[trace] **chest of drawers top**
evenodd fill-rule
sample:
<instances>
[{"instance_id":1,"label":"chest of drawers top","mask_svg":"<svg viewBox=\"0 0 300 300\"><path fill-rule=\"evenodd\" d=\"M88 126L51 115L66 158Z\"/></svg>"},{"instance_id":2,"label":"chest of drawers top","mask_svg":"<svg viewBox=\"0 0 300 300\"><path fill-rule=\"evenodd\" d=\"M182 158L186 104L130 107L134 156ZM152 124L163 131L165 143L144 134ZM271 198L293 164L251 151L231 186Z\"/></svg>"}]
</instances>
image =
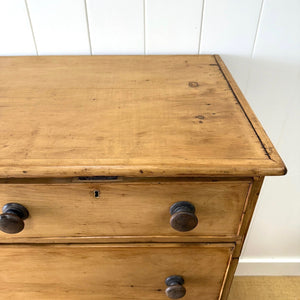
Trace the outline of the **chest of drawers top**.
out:
<instances>
[{"instance_id":1,"label":"chest of drawers top","mask_svg":"<svg viewBox=\"0 0 300 300\"><path fill-rule=\"evenodd\" d=\"M284 164L219 56L204 55L200 56L128 56L0 57L0 206L2 210L0 217L0 256L2 285L1 294L3 298L24 299L168 299L202 299L207 300L226 299L264 177L268 175L283 175L286 171Z\"/></svg>"},{"instance_id":2,"label":"chest of drawers top","mask_svg":"<svg viewBox=\"0 0 300 300\"><path fill-rule=\"evenodd\" d=\"M22 178L96 176L150 177L251 176L279 175L287 172L284 165L245 99L219 56L205 55L201 56L96 56L42 57L0 57L0 134L1 138L0 157L0 178Z\"/></svg>"}]
</instances>

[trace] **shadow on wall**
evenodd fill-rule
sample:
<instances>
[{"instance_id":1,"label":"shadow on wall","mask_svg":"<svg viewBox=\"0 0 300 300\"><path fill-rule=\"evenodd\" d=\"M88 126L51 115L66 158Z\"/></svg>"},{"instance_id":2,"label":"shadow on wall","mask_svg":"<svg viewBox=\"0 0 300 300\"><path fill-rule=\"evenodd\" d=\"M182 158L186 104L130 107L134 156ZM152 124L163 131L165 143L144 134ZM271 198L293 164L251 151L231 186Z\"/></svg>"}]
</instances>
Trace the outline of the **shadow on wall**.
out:
<instances>
[{"instance_id":1,"label":"shadow on wall","mask_svg":"<svg viewBox=\"0 0 300 300\"><path fill-rule=\"evenodd\" d=\"M300 94L300 61L285 60L268 57L256 57L252 59L246 57L230 55L221 55L239 85L254 111L282 157L288 168L288 174L284 177L267 179L262 191L260 201L258 202L242 255L242 258L268 258L272 257L275 259L285 257L300 257L300 241L299 237L300 221L300 191L298 187L300 182Z\"/></svg>"},{"instance_id":2,"label":"shadow on wall","mask_svg":"<svg viewBox=\"0 0 300 300\"><path fill-rule=\"evenodd\" d=\"M244 56L226 55L221 55L228 67L253 109L265 128L273 143L279 145L283 134L284 127L293 110L299 109L300 95L300 61L285 61L267 58L249 58Z\"/></svg>"}]
</instances>

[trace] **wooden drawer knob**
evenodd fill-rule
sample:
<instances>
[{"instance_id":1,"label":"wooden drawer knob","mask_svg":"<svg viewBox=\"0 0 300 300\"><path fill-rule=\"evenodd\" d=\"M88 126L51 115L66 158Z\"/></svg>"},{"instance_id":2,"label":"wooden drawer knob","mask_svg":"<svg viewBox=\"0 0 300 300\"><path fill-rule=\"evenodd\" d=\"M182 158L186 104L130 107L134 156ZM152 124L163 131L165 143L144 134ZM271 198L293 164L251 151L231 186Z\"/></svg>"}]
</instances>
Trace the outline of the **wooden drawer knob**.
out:
<instances>
[{"instance_id":1,"label":"wooden drawer knob","mask_svg":"<svg viewBox=\"0 0 300 300\"><path fill-rule=\"evenodd\" d=\"M6 233L13 234L21 232L24 228L24 221L27 217L28 219L29 214L26 208L20 204L16 203L7 203L7 204L3 206L2 210L3 212L0 216L0 230Z\"/></svg>"},{"instance_id":2,"label":"wooden drawer knob","mask_svg":"<svg viewBox=\"0 0 300 300\"><path fill-rule=\"evenodd\" d=\"M183 232L189 231L193 229L197 226L198 222L197 216L195 214L195 209L194 205L188 202L184 201L180 201L172 205L170 209L171 218L170 219L170 224L174 229L178 231Z\"/></svg>"},{"instance_id":3,"label":"wooden drawer knob","mask_svg":"<svg viewBox=\"0 0 300 300\"><path fill-rule=\"evenodd\" d=\"M165 282L167 286L166 290L165 291L166 295L171 299L178 299L184 297L186 293L186 290L184 286L183 287L184 281L184 280L181 276L175 275L173 275L166 278Z\"/></svg>"}]
</instances>

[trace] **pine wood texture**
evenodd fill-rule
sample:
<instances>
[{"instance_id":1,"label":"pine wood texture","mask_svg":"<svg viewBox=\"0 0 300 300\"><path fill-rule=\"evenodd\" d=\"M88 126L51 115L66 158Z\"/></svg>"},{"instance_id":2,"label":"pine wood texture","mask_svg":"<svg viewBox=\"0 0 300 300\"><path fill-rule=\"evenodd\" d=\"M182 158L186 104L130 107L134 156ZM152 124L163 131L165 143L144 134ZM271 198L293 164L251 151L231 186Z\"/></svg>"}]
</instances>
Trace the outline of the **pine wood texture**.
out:
<instances>
[{"instance_id":1,"label":"pine wood texture","mask_svg":"<svg viewBox=\"0 0 300 300\"><path fill-rule=\"evenodd\" d=\"M197 236L202 238L213 236L217 239L222 240L227 237L237 237L249 189L253 183L245 181L193 182L161 182L97 183L49 184L0 184L0 207L10 202L20 203L28 209L30 216L25 222L25 229L13 237L15 242L18 238L39 238L117 236L148 236L150 240L154 236L166 237L175 236L193 237ZM199 224L191 232L180 232L173 229L169 224L171 216L169 210L172 204L181 201L188 201L195 206ZM11 239L11 235L0 232L0 240ZM95 191L99 192L99 197L95 198Z\"/></svg>"},{"instance_id":2,"label":"pine wood texture","mask_svg":"<svg viewBox=\"0 0 300 300\"><path fill-rule=\"evenodd\" d=\"M249 228L250 224L254 211L264 179L263 177L257 177L259 178L254 178L254 180L247 201L247 207L243 215L243 217L241 221L241 226L239 232L240 237L241 235L241 240L236 242L238 243L237 244L235 250L233 254L233 257L239 257L241 253L244 242Z\"/></svg>"},{"instance_id":3,"label":"pine wood texture","mask_svg":"<svg viewBox=\"0 0 300 300\"><path fill-rule=\"evenodd\" d=\"M227 300L229 295L233 279L234 279L234 275L239 261L239 258L235 258L233 256L227 270L226 279L224 282L224 283L221 296L221 300Z\"/></svg>"},{"instance_id":4,"label":"pine wood texture","mask_svg":"<svg viewBox=\"0 0 300 300\"><path fill-rule=\"evenodd\" d=\"M227 277L222 294L222 300L226 300L230 292L231 287L234 276L242 249L247 233L251 220L258 198L264 179L263 177L255 177L253 181L252 187L249 191L249 194L246 202L246 208L242 217L240 225L239 234L241 238L240 240L236 240L236 246L234 250L232 255L233 259L231 261L228 271Z\"/></svg>"},{"instance_id":5,"label":"pine wood texture","mask_svg":"<svg viewBox=\"0 0 300 300\"><path fill-rule=\"evenodd\" d=\"M258 300L300 300L300 277L292 277L274 276L270 277L266 276L242 276L240 277L235 277L233 281L232 288L229 295L228 300L238 300L236 299L251 300L255 299Z\"/></svg>"},{"instance_id":6,"label":"pine wood texture","mask_svg":"<svg viewBox=\"0 0 300 300\"><path fill-rule=\"evenodd\" d=\"M141 300L167 299L165 292L166 287L164 280L171 275L180 275L185 279L184 287L188 290L184 299L189 300L198 299L200 295L203 300L218 299L226 268L229 262L233 244L217 244L213 245L193 244L156 244L116 245L37 245L1 246L0 256L1 272L1 279L0 292L3 299L99 299L107 300L132 299Z\"/></svg>"},{"instance_id":7,"label":"pine wood texture","mask_svg":"<svg viewBox=\"0 0 300 300\"><path fill-rule=\"evenodd\" d=\"M63 177L83 175L154 176L230 176L280 175L286 172L285 167L251 110L234 83L229 73L219 57L207 56L74 56L70 57L0 57L0 131L2 146L0 150L0 177Z\"/></svg>"},{"instance_id":8,"label":"pine wood texture","mask_svg":"<svg viewBox=\"0 0 300 300\"><path fill-rule=\"evenodd\" d=\"M285 166L220 57L216 55L180 56L98 56L0 57L0 207L10 202L20 203L28 209L30 217L25 220L25 230L11 236L0 231L0 295L6 299L158 299L166 299L164 279L172 275L184 276L187 293L183 299L226 300L259 193L265 176L286 174ZM175 231L170 224L170 206L180 201L188 201L194 206L198 224L193 230L185 232ZM103 176L99 179L84 181L79 176ZM236 294L235 299L245 298Z\"/></svg>"}]
</instances>

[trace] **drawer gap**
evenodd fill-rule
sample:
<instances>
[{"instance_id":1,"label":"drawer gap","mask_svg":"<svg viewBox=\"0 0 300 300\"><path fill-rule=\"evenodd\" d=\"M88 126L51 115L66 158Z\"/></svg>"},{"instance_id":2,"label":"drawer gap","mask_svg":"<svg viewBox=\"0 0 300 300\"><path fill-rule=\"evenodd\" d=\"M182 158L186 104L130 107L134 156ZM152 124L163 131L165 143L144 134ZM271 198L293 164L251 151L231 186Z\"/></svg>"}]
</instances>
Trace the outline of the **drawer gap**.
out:
<instances>
[{"instance_id":1,"label":"drawer gap","mask_svg":"<svg viewBox=\"0 0 300 300\"><path fill-rule=\"evenodd\" d=\"M117 176L78 176L80 177L75 177L73 180L73 182L95 182L112 181L118 181L121 179Z\"/></svg>"}]
</instances>

